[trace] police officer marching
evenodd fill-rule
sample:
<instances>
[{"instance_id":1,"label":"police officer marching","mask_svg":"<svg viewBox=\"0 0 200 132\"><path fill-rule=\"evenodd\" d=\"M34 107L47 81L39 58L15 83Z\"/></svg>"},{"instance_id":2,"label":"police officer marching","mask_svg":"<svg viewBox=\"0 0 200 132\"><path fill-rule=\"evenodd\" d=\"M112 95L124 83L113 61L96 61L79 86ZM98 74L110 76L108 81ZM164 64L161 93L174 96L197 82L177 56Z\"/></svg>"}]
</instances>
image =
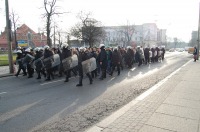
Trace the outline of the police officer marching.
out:
<instances>
[{"instance_id":1,"label":"police officer marching","mask_svg":"<svg viewBox=\"0 0 200 132\"><path fill-rule=\"evenodd\" d=\"M54 79L54 77L52 69L52 64L54 60L53 59L53 52L51 51L49 46L47 45L45 45L44 48L44 63L47 73L47 77L45 81L50 81L52 76L52 79Z\"/></svg>"},{"instance_id":2,"label":"police officer marching","mask_svg":"<svg viewBox=\"0 0 200 132\"><path fill-rule=\"evenodd\" d=\"M27 74L22 62L24 62L22 60L23 56L22 51L20 49L18 50L17 51L16 64L17 62L19 66L18 69L17 73L15 75L17 78L21 70L23 71L23 76L26 76Z\"/></svg>"},{"instance_id":3,"label":"police officer marching","mask_svg":"<svg viewBox=\"0 0 200 132\"><path fill-rule=\"evenodd\" d=\"M63 44L61 48L62 48L61 59L62 60L63 60L71 56L72 54L70 48L69 50L69 45L67 44ZM66 70L68 71L64 71L66 76L65 82L68 82L69 80L71 70Z\"/></svg>"},{"instance_id":4,"label":"police officer marching","mask_svg":"<svg viewBox=\"0 0 200 132\"><path fill-rule=\"evenodd\" d=\"M37 47L37 48L34 49L36 53L35 56L35 69L38 75L39 76L35 79L41 79L41 72L44 76L45 77L46 77L46 73L44 71L42 61L41 59L43 55L43 53L41 49Z\"/></svg>"},{"instance_id":5,"label":"police officer marching","mask_svg":"<svg viewBox=\"0 0 200 132\"><path fill-rule=\"evenodd\" d=\"M86 48L82 47L80 47L79 50L78 60L78 64L79 78L79 83L75 86L82 86L83 85L82 81L83 77L83 71L82 62L90 58L88 55L88 53L86 53ZM90 73L86 73L86 74L89 79L91 85L93 81L91 76Z\"/></svg>"}]
</instances>

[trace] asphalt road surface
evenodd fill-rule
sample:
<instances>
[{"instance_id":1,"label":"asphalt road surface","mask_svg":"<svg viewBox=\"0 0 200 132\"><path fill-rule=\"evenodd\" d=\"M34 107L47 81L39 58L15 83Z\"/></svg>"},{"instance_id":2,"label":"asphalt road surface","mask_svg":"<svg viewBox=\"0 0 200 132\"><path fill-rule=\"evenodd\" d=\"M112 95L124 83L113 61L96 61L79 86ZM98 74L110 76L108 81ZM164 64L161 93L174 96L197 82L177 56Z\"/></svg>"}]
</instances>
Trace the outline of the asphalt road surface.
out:
<instances>
[{"instance_id":1,"label":"asphalt road surface","mask_svg":"<svg viewBox=\"0 0 200 132\"><path fill-rule=\"evenodd\" d=\"M103 80L95 79L94 80L92 85L89 84L89 79L85 78L83 81L83 87L75 87L78 82L78 77L72 77L66 84L64 81L64 77L57 77L53 80L45 83L44 78L40 80L35 79L36 77L29 79L27 77L21 76L16 77L14 76L0 79L0 132L26 132L31 131L42 132L46 131L61 132L59 131L68 132L66 131L72 132L83 131L90 126L96 123L129 102L164 78L187 62L192 59L192 56L185 52L173 52L171 53L167 53L164 61L160 63L155 63L148 65L143 65L140 67L135 66L131 69L126 68L122 71L120 76L117 76L117 72Z\"/></svg>"}]
</instances>

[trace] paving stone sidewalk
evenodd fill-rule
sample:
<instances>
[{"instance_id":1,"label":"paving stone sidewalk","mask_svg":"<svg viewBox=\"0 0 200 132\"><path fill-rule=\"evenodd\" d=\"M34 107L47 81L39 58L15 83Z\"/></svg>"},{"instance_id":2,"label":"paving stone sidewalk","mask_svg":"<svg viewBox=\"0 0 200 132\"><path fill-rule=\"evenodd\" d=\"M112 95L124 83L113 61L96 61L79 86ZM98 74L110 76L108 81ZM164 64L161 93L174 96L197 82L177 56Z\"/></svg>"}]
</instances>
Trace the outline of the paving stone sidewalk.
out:
<instances>
[{"instance_id":1,"label":"paving stone sidewalk","mask_svg":"<svg viewBox=\"0 0 200 132\"><path fill-rule=\"evenodd\" d=\"M200 80L199 82L200 76L200 61L194 62L190 61L171 77L154 91L148 96L143 99L136 99L131 102L126 106L125 106L104 120L87 130L87 132L200 132Z\"/></svg>"}]
</instances>

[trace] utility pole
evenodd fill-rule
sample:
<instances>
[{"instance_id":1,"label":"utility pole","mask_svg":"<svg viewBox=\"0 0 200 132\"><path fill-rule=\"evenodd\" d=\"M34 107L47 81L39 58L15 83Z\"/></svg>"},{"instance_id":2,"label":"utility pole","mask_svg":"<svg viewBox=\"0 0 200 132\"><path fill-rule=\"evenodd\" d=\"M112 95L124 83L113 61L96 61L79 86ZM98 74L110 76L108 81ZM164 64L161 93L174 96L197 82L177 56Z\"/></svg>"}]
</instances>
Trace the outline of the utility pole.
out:
<instances>
[{"instance_id":1,"label":"utility pole","mask_svg":"<svg viewBox=\"0 0 200 132\"><path fill-rule=\"evenodd\" d=\"M197 42L198 40L197 47L197 60L199 60L199 46L200 40L199 42L200 36L199 38L200 34L200 2L199 4L199 16L198 29L198 38Z\"/></svg>"},{"instance_id":2,"label":"utility pole","mask_svg":"<svg viewBox=\"0 0 200 132\"><path fill-rule=\"evenodd\" d=\"M9 69L10 73L14 73L13 60L12 52L11 39L11 24L9 18L9 9L8 0L5 0L6 15L6 24L7 36L8 50L8 55L9 65Z\"/></svg>"}]
</instances>

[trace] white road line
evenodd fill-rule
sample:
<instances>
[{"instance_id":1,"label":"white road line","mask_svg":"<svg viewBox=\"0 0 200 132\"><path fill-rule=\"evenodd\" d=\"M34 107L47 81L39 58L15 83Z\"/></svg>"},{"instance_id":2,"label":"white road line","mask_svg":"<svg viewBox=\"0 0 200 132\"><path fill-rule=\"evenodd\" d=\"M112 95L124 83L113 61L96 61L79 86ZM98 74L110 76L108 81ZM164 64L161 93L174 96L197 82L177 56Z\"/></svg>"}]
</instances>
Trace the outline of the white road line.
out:
<instances>
[{"instance_id":1,"label":"white road line","mask_svg":"<svg viewBox=\"0 0 200 132\"><path fill-rule=\"evenodd\" d=\"M19 107L9 112L4 113L1 115L0 116L0 123L10 119L16 117L16 116L21 114L29 109L43 100L44 99L37 101L33 103Z\"/></svg>"},{"instance_id":2,"label":"white road line","mask_svg":"<svg viewBox=\"0 0 200 132\"><path fill-rule=\"evenodd\" d=\"M41 85L45 85L57 82L64 81L66 79L62 79L60 80L59 80L48 82L40 84Z\"/></svg>"},{"instance_id":3,"label":"white road line","mask_svg":"<svg viewBox=\"0 0 200 132\"><path fill-rule=\"evenodd\" d=\"M0 95L2 94L6 94L8 92L1 92Z\"/></svg>"}]
</instances>

